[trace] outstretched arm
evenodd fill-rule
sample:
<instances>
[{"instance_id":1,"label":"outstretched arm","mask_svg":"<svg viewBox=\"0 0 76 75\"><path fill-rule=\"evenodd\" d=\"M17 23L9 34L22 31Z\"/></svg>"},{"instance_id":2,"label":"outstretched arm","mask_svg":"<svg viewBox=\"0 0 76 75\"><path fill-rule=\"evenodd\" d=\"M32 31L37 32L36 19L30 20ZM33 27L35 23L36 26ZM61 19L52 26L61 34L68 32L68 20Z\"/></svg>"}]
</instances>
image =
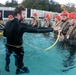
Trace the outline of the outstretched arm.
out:
<instances>
[{"instance_id":1,"label":"outstretched arm","mask_svg":"<svg viewBox=\"0 0 76 75\"><path fill-rule=\"evenodd\" d=\"M21 29L23 32L24 32L37 33L42 33L51 32L55 30L52 28L38 27L40 28L33 27L29 25L27 25L23 23L22 22Z\"/></svg>"}]
</instances>

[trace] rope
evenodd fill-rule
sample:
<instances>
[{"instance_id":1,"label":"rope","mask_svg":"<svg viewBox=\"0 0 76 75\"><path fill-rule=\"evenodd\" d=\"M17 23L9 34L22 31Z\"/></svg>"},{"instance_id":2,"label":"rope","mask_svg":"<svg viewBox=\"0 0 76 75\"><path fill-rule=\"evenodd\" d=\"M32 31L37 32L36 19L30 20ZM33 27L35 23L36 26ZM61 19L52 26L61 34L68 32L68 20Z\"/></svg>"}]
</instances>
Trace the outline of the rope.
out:
<instances>
[{"instance_id":1,"label":"rope","mask_svg":"<svg viewBox=\"0 0 76 75\"><path fill-rule=\"evenodd\" d=\"M54 47L57 43L59 39L60 35L60 31L58 31L58 36L55 42L49 47L42 49L44 48L40 48L32 45L26 42L25 43L29 46L36 49L43 50L49 50Z\"/></svg>"}]
</instances>

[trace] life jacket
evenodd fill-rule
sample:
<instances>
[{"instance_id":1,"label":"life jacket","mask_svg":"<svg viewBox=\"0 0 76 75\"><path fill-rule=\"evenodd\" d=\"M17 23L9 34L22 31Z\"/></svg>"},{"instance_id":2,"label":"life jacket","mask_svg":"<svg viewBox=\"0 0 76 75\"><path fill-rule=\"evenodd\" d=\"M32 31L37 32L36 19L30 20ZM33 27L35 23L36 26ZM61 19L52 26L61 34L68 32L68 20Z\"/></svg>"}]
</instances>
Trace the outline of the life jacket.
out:
<instances>
[{"instance_id":1,"label":"life jacket","mask_svg":"<svg viewBox=\"0 0 76 75\"><path fill-rule=\"evenodd\" d=\"M36 18L33 20L32 19L33 23L31 25L34 27L40 27L41 25L40 21ZM36 23L36 25L32 25L34 24L35 21Z\"/></svg>"},{"instance_id":2,"label":"life jacket","mask_svg":"<svg viewBox=\"0 0 76 75\"><path fill-rule=\"evenodd\" d=\"M69 23L67 19L65 22L60 22L62 23L58 25L61 25L59 27L61 28L61 32L63 30L65 26Z\"/></svg>"},{"instance_id":3,"label":"life jacket","mask_svg":"<svg viewBox=\"0 0 76 75\"><path fill-rule=\"evenodd\" d=\"M58 26L61 22L61 21L57 22L54 22L53 27L53 28Z\"/></svg>"},{"instance_id":4,"label":"life jacket","mask_svg":"<svg viewBox=\"0 0 76 75\"><path fill-rule=\"evenodd\" d=\"M37 22L37 27L41 27L41 23L38 19Z\"/></svg>"},{"instance_id":5,"label":"life jacket","mask_svg":"<svg viewBox=\"0 0 76 75\"><path fill-rule=\"evenodd\" d=\"M65 26L67 25L68 21L67 19L65 22L60 21L54 26L58 27L56 26L60 27L60 32L64 35L62 32ZM54 31L54 34L55 32L54 37L57 38L58 32L56 31Z\"/></svg>"},{"instance_id":6,"label":"life jacket","mask_svg":"<svg viewBox=\"0 0 76 75\"><path fill-rule=\"evenodd\" d=\"M67 30L66 38L68 39L71 35L76 26L76 24L74 24L70 26L68 32Z\"/></svg>"},{"instance_id":7,"label":"life jacket","mask_svg":"<svg viewBox=\"0 0 76 75\"><path fill-rule=\"evenodd\" d=\"M74 48L75 47L76 49L76 27L72 27L72 29L70 33L69 38L67 39L69 44L70 46ZM65 37L67 38L68 35ZM69 32L69 31L68 30L68 32Z\"/></svg>"},{"instance_id":8,"label":"life jacket","mask_svg":"<svg viewBox=\"0 0 76 75\"><path fill-rule=\"evenodd\" d=\"M36 22L37 24L36 23L37 26L35 27L41 27L41 24L38 18L39 17L35 17Z\"/></svg>"},{"instance_id":9,"label":"life jacket","mask_svg":"<svg viewBox=\"0 0 76 75\"><path fill-rule=\"evenodd\" d=\"M44 27L51 27L52 26L50 20L45 20L44 25Z\"/></svg>"}]
</instances>

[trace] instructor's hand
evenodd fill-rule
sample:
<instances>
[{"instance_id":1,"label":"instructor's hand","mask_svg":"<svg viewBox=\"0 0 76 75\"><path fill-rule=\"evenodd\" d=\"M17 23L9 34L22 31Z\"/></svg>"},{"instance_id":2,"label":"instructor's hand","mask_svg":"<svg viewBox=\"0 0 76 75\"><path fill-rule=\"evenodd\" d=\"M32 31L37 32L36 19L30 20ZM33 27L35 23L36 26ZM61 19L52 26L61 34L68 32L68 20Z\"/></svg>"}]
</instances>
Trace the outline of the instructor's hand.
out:
<instances>
[{"instance_id":1,"label":"instructor's hand","mask_svg":"<svg viewBox=\"0 0 76 75\"><path fill-rule=\"evenodd\" d=\"M54 31L56 31L60 30L60 27L56 27L55 26Z\"/></svg>"}]
</instances>

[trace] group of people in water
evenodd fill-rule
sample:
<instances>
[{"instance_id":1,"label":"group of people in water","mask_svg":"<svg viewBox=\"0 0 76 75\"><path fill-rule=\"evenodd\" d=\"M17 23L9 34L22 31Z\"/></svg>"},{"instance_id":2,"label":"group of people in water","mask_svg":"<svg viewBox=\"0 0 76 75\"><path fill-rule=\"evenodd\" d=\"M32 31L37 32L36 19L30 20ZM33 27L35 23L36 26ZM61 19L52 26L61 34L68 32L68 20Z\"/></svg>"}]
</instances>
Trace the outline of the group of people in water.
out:
<instances>
[{"instance_id":1,"label":"group of people in water","mask_svg":"<svg viewBox=\"0 0 76 75\"><path fill-rule=\"evenodd\" d=\"M45 13L44 19L44 23L42 28L40 21L38 17L38 14L36 12L34 13L33 14L32 20L31 20L30 24L27 24L25 18L25 10L23 6L21 5L22 6L17 6L14 11L14 16L10 15L8 16L8 20L6 24L5 25L4 27L3 20L4 19L0 18L0 27L3 26L2 28L4 28L2 29L0 28L2 30L3 30L3 36L6 37L7 41L5 46L6 48L6 62L5 69L8 73L10 71L9 67L10 61L10 57L13 52L15 59L15 64L17 68L16 70L16 74L24 73L28 73L29 71L30 70L26 67L25 67L23 62L24 50L22 44L23 42L22 37L24 32L37 33L46 33L51 32L53 31L55 35L54 37L57 37L58 33L59 30L60 32L60 34L59 43L61 43L63 47L64 46L66 45L68 48L66 49L69 49L70 56L68 58L63 65L65 66L63 67L67 67L68 66L68 62L67 64L66 61L69 61L70 63L70 59L71 61L70 65L72 65L73 60L72 59L74 57L76 44L76 33L75 35L76 31L76 13L74 12L68 13L70 12L64 11L63 11L59 14L56 15L54 21L53 26L51 22L51 16L47 13L46 15Z\"/></svg>"},{"instance_id":2,"label":"group of people in water","mask_svg":"<svg viewBox=\"0 0 76 75\"><path fill-rule=\"evenodd\" d=\"M54 23L53 27L60 27L59 31L60 29L60 33L59 44L60 42L59 47L61 47L65 50L68 50L69 54L70 55L66 56L66 61L65 59L63 64L65 68L66 67L68 69L62 71L66 71L70 69L74 68L75 64L74 57L75 59L76 47L76 13L75 12L71 12L69 13L66 11L62 11L59 16L58 14L55 18L59 18L57 19L55 19L55 23ZM55 32L55 36L57 36L57 34L59 33ZM69 66L70 66L70 67L69 68Z\"/></svg>"}]
</instances>

